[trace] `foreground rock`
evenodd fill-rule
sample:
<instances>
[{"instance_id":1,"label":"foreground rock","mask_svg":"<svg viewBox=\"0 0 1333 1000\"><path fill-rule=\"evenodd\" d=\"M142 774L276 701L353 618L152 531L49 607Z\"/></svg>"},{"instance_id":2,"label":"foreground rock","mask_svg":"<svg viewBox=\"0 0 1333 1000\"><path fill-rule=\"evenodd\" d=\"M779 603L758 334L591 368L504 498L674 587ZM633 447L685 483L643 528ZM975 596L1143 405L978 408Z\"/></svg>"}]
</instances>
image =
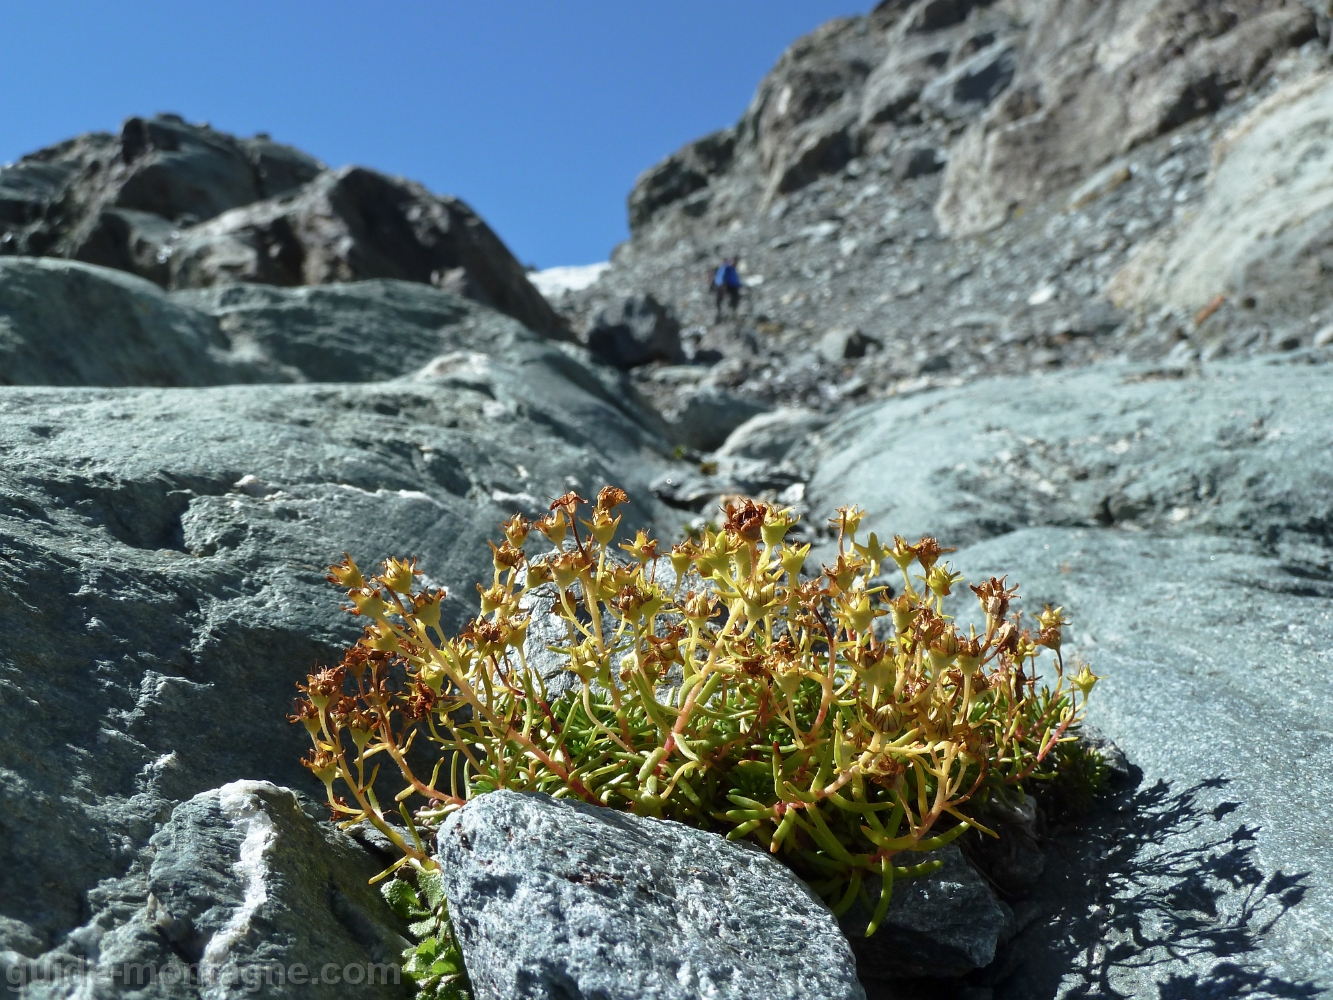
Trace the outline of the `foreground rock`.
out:
<instances>
[{"instance_id":1,"label":"foreground rock","mask_svg":"<svg viewBox=\"0 0 1333 1000\"><path fill-rule=\"evenodd\" d=\"M859 502L870 510L863 527L880 535L930 533L965 546L949 558L971 579L1004 574L1020 585L1026 610L1061 604L1073 620L1063 653L1086 659L1104 678L1093 693L1090 719L1121 747L1140 777L1081 830L1059 833L1032 895L1013 899L1016 936L998 949L995 965L965 980L1002 998L1087 995L1316 995L1333 981L1333 869L1321 844L1328 824L1329 719L1333 703L1323 679L1333 638L1333 541L1328 533L1333 451L1322 439L1333 381L1329 366L1247 362L1186 373L1112 367L1028 380L1002 380L897 400L854 411L824 431L810 496L817 524L835 503ZM976 604L965 594L956 605L966 621Z\"/></svg>"},{"instance_id":2,"label":"foreground rock","mask_svg":"<svg viewBox=\"0 0 1333 1000\"><path fill-rule=\"evenodd\" d=\"M320 284L374 278L389 278L440 285L496 308L538 332L564 338L565 328L510 252L477 214L455 197L437 197L418 184L354 166L331 172L310 156L261 136L243 140L170 115L127 119L118 135L91 133L34 153L0 169L0 254L68 257L133 273L172 288L253 282L281 285Z\"/></svg>"},{"instance_id":3,"label":"foreground rock","mask_svg":"<svg viewBox=\"0 0 1333 1000\"><path fill-rule=\"evenodd\" d=\"M847 944L826 906L787 869L760 851L685 826L532 795L498 792L479 797L447 821L438 839L451 913L478 1000L518 1000L554 997L636 1000L640 998L864 997Z\"/></svg>"},{"instance_id":4,"label":"foreground rock","mask_svg":"<svg viewBox=\"0 0 1333 1000\"><path fill-rule=\"evenodd\" d=\"M884 920L876 934L867 939L864 933L871 917L862 904L856 904L840 922L856 956L858 977L863 984L886 983L906 979L949 979L966 975L993 963L999 944L1012 927L1012 915L991 889L984 876L971 867L954 844L934 855L914 856L909 863L939 859L944 865L931 876L901 881L894 887L893 897Z\"/></svg>"},{"instance_id":5,"label":"foreground rock","mask_svg":"<svg viewBox=\"0 0 1333 1000\"><path fill-rule=\"evenodd\" d=\"M404 928L368 882L385 863L329 824L314 821L291 791L266 782L238 781L198 795L180 805L151 840L151 858L135 865L126 878L93 891L101 912L79 937L86 954L73 947L35 962L14 952L0 953L8 984L35 992L73 986L98 996L147 991L161 997L240 997L260 993L274 997L411 996L415 992L400 970ZM306 809L315 814L326 811L307 800Z\"/></svg>"},{"instance_id":6,"label":"foreground rock","mask_svg":"<svg viewBox=\"0 0 1333 1000\"><path fill-rule=\"evenodd\" d=\"M299 681L316 661L328 661L357 631L324 578L324 566L347 550L365 565L390 555L418 554L423 572L452 591L445 617L454 626L475 612L474 583L489 571L484 548L498 521L519 509L533 515L570 487L592 494L607 481L627 486L634 498L625 523L651 525L669 516L647 489L665 447L640 412L570 345L554 345L498 315L422 285L411 290L435 303L416 323L395 282L339 288L235 290L218 305L235 344L243 328L298 370L328 342L335 362L354 368L358 349L408 363L397 380L366 384L264 385L173 388L4 387L0 397L0 628L6 637L0 652L0 732L26 735L0 745L0 840L7 848L0 871L0 946L37 962L49 956L92 958L120 884L145 859L149 839L179 801L243 777L309 789L311 776L298 764L307 737L283 720ZM453 309L457 323L435 325Z\"/></svg>"}]
</instances>

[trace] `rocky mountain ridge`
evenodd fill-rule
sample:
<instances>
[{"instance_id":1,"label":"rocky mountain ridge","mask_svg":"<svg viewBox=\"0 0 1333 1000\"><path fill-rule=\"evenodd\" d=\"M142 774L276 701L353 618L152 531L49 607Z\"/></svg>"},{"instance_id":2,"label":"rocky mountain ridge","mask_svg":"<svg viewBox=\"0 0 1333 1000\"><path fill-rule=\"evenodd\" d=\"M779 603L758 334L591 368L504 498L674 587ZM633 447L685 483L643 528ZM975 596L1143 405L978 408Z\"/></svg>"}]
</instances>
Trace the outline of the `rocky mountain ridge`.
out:
<instances>
[{"instance_id":1,"label":"rocky mountain ridge","mask_svg":"<svg viewBox=\"0 0 1333 1000\"><path fill-rule=\"evenodd\" d=\"M667 408L679 384L720 383L769 403L826 409L957 379L1119 359L1180 363L1259 351L1325 349L1333 338L1322 289L1324 133L1329 116L1327 13L1317 4L1269 2L950 3L884 3L864 17L833 22L792 46L766 78L736 126L692 143L643 174L628 201L633 233L599 281L558 301L576 330L592 329L598 311L631 295L650 295L677 315L689 348L722 354L720 365L683 367L662 361L635 374L643 389ZM738 256L749 286L741 317L716 316L706 282L723 256ZM1298 229L1303 237L1274 240L1272 234Z\"/></svg>"},{"instance_id":2,"label":"rocky mountain ridge","mask_svg":"<svg viewBox=\"0 0 1333 1000\"><path fill-rule=\"evenodd\" d=\"M292 286L380 278L428 283L467 295L518 319L531 329L559 337L563 327L504 244L468 206L456 198L435 196L418 184L358 167L332 171L308 155L263 136L237 138L168 114L126 120L119 134L91 133L38 151L0 169L0 254L64 257L127 271L171 289L210 287L240 282Z\"/></svg>"}]
</instances>

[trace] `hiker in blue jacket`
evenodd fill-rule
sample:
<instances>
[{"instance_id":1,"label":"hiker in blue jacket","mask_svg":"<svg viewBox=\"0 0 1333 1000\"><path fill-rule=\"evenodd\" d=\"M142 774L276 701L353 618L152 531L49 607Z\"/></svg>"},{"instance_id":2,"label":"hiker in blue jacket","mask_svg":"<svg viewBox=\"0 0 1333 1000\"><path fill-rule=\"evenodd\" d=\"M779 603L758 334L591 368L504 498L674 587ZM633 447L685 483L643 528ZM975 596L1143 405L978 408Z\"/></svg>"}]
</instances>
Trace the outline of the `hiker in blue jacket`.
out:
<instances>
[{"instance_id":1,"label":"hiker in blue jacket","mask_svg":"<svg viewBox=\"0 0 1333 1000\"><path fill-rule=\"evenodd\" d=\"M724 300L728 303L734 317L738 309L742 285L741 279L734 259L726 258L716 270L712 282L715 296L716 312L716 320L721 321Z\"/></svg>"}]
</instances>

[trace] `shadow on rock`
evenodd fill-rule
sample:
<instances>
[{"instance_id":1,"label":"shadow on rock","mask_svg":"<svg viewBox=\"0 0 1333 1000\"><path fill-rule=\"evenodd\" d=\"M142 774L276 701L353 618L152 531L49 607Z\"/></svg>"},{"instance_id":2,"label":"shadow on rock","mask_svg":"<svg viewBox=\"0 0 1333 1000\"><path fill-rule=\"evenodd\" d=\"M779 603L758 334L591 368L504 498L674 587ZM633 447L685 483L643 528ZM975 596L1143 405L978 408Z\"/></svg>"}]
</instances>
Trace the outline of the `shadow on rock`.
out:
<instances>
[{"instance_id":1,"label":"shadow on rock","mask_svg":"<svg viewBox=\"0 0 1333 1000\"><path fill-rule=\"evenodd\" d=\"M1307 873L1264 872L1256 855L1256 828L1245 823L1232 827L1226 819L1240 804L1223 799L1228 780L1218 777L1177 792L1168 782L1118 793L1101 807L1081 832L1065 832L1052 840L1047 873L1035 895L1015 906L1020 932L987 977L996 998L1073 997L1197 998L1254 996L1300 998L1321 994L1315 982L1283 978L1269 966L1263 942L1278 923L1305 898Z\"/></svg>"}]
</instances>

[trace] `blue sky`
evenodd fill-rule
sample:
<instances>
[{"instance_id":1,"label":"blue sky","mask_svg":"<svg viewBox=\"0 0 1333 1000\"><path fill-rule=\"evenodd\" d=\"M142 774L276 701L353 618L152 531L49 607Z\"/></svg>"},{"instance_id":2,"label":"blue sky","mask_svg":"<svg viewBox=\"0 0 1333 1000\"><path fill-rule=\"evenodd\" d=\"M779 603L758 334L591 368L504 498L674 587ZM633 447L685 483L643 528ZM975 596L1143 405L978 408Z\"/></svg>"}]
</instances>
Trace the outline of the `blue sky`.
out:
<instances>
[{"instance_id":1,"label":"blue sky","mask_svg":"<svg viewBox=\"0 0 1333 1000\"><path fill-rule=\"evenodd\" d=\"M231 0L127 0L97 3L44 0L0 6L0 35L6 42L0 73L0 162L86 130L115 130L128 115L172 111L235 133L268 132L336 166L355 162L418 180L437 191L460 195L482 213L524 262L545 266L597 262L627 235L624 202L636 174L691 139L737 120L759 80L790 41L834 16L867 11L869 0L766 0L540 3L523 0L346 3Z\"/></svg>"}]
</instances>

